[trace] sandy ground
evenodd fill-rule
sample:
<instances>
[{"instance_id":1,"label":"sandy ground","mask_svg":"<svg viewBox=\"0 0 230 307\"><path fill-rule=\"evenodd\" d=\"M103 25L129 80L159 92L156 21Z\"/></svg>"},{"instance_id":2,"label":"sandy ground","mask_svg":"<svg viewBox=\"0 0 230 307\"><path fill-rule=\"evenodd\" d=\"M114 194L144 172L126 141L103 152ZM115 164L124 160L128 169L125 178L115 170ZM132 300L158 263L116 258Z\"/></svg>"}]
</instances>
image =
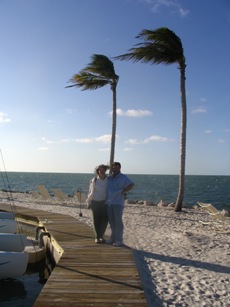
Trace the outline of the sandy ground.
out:
<instances>
[{"instance_id":1,"label":"sandy ground","mask_svg":"<svg viewBox=\"0 0 230 307\"><path fill-rule=\"evenodd\" d=\"M124 235L124 243L132 248L148 303L149 307L168 306L230 306L230 223L219 222L213 218L206 212L200 209L185 209L180 213L176 213L172 208L145 205L127 204L124 211L123 219L125 228ZM37 208L62 214L68 214L92 226L91 211L82 204L81 211L83 216L79 217L79 208L74 207L75 201L68 203L57 201L48 204L45 200L36 200L27 194L16 194L13 204L31 208ZM107 235L111 232L108 226Z\"/></svg>"}]
</instances>

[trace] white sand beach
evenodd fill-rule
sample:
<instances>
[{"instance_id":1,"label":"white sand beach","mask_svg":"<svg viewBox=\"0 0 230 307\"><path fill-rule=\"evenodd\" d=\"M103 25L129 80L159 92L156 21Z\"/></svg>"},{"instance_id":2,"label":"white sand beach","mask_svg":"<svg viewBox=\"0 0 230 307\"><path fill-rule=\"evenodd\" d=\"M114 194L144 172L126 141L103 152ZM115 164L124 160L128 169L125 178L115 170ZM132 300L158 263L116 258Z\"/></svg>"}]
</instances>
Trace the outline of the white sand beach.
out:
<instances>
[{"instance_id":1,"label":"white sand beach","mask_svg":"<svg viewBox=\"0 0 230 307\"><path fill-rule=\"evenodd\" d=\"M125 226L124 237L124 243L129 246L134 250L134 254L149 307L168 306L195 306L199 307L204 306L230 306L230 223L226 224L217 222L206 211L199 209L183 209L183 212L177 213L171 208L154 206L131 204L126 204L123 221ZM92 227L91 211L82 205L82 217L79 216L79 207L77 208L72 204L66 204L56 203L48 204L48 202L35 200L28 194L15 194L13 204L16 205L70 215L82 221ZM111 234L108 226L107 235ZM207 225L200 222L202 221L208 223Z\"/></svg>"}]
</instances>

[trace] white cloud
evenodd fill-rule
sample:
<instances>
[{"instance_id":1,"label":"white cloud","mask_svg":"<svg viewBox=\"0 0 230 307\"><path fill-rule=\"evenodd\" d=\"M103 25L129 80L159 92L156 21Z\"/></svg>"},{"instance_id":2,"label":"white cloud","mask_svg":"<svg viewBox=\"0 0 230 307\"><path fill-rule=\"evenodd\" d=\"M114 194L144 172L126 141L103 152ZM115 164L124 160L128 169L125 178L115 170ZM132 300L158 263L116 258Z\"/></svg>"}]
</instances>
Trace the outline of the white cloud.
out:
<instances>
[{"instance_id":1,"label":"white cloud","mask_svg":"<svg viewBox=\"0 0 230 307\"><path fill-rule=\"evenodd\" d=\"M230 129L224 129L221 131L229 133L230 131Z\"/></svg>"},{"instance_id":2,"label":"white cloud","mask_svg":"<svg viewBox=\"0 0 230 307\"><path fill-rule=\"evenodd\" d=\"M122 150L127 151L132 151L133 149L134 148L126 147Z\"/></svg>"},{"instance_id":3,"label":"white cloud","mask_svg":"<svg viewBox=\"0 0 230 307\"><path fill-rule=\"evenodd\" d=\"M172 142L173 140L166 137L164 137L156 135L153 135L149 137L144 140L143 143L146 144L152 142Z\"/></svg>"},{"instance_id":4,"label":"white cloud","mask_svg":"<svg viewBox=\"0 0 230 307\"><path fill-rule=\"evenodd\" d=\"M62 144L65 143L69 143L71 141L68 139L61 139L63 140L60 140L57 142Z\"/></svg>"},{"instance_id":5,"label":"white cloud","mask_svg":"<svg viewBox=\"0 0 230 307\"><path fill-rule=\"evenodd\" d=\"M76 112L77 110L78 109L68 108L66 110L67 114L72 114Z\"/></svg>"},{"instance_id":6,"label":"white cloud","mask_svg":"<svg viewBox=\"0 0 230 307\"><path fill-rule=\"evenodd\" d=\"M192 110L192 114L201 113L206 113L207 111L205 107L200 106L200 107L197 108Z\"/></svg>"},{"instance_id":7,"label":"white cloud","mask_svg":"<svg viewBox=\"0 0 230 307\"><path fill-rule=\"evenodd\" d=\"M94 139L92 138L82 138L80 139L75 139L74 141L78 143L85 143L86 144L93 143Z\"/></svg>"},{"instance_id":8,"label":"white cloud","mask_svg":"<svg viewBox=\"0 0 230 307\"><path fill-rule=\"evenodd\" d=\"M126 143L131 145L135 145L140 144L140 143L141 142L136 139L129 139L129 140L124 143Z\"/></svg>"},{"instance_id":9,"label":"white cloud","mask_svg":"<svg viewBox=\"0 0 230 307\"><path fill-rule=\"evenodd\" d=\"M106 148L100 148L99 151L104 152L106 152L110 151L110 148L108 147Z\"/></svg>"},{"instance_id":10,"label":"white cloud","mask_svg":"<svg viewBox=\"0 0 230 307\"><path fill-rule=\"evenodd\" d=\"M212 130L208 129L206 130L204 130L205 135L206 134L208 134L212 133Z\"/></svg>"},{"instance_id":11,"label":"white cloud","mask_svg":"<svg viewBox=\"0 0 230 307\"><path fill-rule=\"evenodd\" d=\"M8 115L2 112L0 112L0 123L7 123L11 122L11 119L6 116Z\"/></svg>"},{"instance_id":12,"label":"white cloud","mask_svg":"<svg viewBox=\"0 0 230 307\"><path fill-rule=\"evenodd\" d=\"M117 115L121 116L134 117L140 117L151 116L152 114L152 112L147 110L136 110L132 109L125 111L124 111L121 109L117 109Z\"/></svg>"},{"instance_id":13,"label":"white cloud","mask_svg":"<svg viewBox=\"0 0 230 307\"><path fill-rule=\"evenodd\" d=\"M200 98L201 103L202 102L206 102L208 100L205 98Z\"/></svg>"},{"instance_id":14,"label":"white cloud","mask_svg":"<svg viewBox=\"0 0 230 307\"><path fill-rule=\"evenodd\" d=\"M48 144L52 144L56 142L53 142L55 141L49 140L45 137L42 137L42 141L43 141Z\"/></svg>"},{"instance_id":15,"label":"white cloud","mask_svg":"<svg viewBox=\"0 0 230 307\"><path fill-rule=\"evenodd\" d=\"M111 135L102 135L104 136L97 137L94 139L98 142L106 143L111 142Z\"/></svg>"},{"instance_id":16,"label":"white cloud","mask_svg":"<svg viewBox=\"0 0 230 307\"><path fill-rule=\"evenodd\" d=\"M144 139L145 140L140 140L140 141L136 139L131 139L127 141L126 142L126 143L131 145L146 144L153 142L174 142L174 140L169 138L156 135L153 135L149 137Z\"/></svg>"},{"instance_id":17,"label":"white cloud","mask_svg":"<svg viewBox=\"0 0 230 307\"><path fill-rule=\"evenodd\" d=\"M218 138L218 143L223 144L225 143L225 140L220 138Z\"/></svg>"},{"instance_id":18,"label":"white cloud","mask_svg":"<svg viewBox=\"0 0 230 307\"><path fill-rule=\"evenodd\" d=\"M147 4L151 5L151 11L155 13L160 13L160 9L163 7L166 7L170 9L173 9L173 13L178 13L182 18L186 17L189 13L189 10L183 8L177 0L144 0Z\"/></svg>"},{"instance_id":19,"label":"white cloud","mask_svg":"<svg viewBox=\"0 0 230 307\"><path fill-rule=\"evenodd\" d=\"M75 139L76 142L81 143L91 143L95 142L104 143L110 143L111 141L111 135L102 135L102 136L91 138ZM116 138L118 137L117 135Z\"/></svg>"},{"instance_id":20,"label":"white cloud","mask_svg":"<svg viewBox=\"0 0 230 307\"><path fill-rule=\"evenodd\" d=\"M189 14L189 10L181 8L178 8L180 16L183 18L184 18Z\"/></svg>"},{"instance_id":21,"label":"white cloud","mask_svg":"<svg viewBox=\"0 0 230 307\"><path fill-rule=\"evenodd\" d=\"M73 142L80 143L88 144L97 142L106 144L111 142L111 135L101 135L103 136L88 138L83 138L69 139L67 138L55 141L47 139L46 137L42 137L42 141L43 141L47 144L61 144ZM116 135L116 138L118 138L118 135Z\"/></svg>"},{"instance_id":22,"label":"white cloud","mask_svg":"<svg viewBox=\"0 0 230 307\"><path fill-rule=\"evenodd\" d=\"M48 151L50 149L47 147L39 147L38 150L41 151Z\"/></svg>"}]
</instances>

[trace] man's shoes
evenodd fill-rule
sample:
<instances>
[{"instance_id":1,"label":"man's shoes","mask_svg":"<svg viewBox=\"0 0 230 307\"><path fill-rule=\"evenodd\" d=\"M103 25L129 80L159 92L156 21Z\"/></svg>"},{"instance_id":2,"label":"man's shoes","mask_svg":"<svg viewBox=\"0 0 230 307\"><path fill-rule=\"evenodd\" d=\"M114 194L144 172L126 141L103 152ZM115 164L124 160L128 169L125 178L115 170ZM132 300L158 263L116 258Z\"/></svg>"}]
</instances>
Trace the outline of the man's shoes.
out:
<instances>
[{"instance_id":1,"label":"man's shoes","mask_svg":"<svg viewBox=\"0 0 230 307\"><path fill-rule=\"evenodd\" d=\"M118 241L114 243L113 242L113 246L118 247L122 247L123 245L123 243L119 241Z\"/></svg>"},{"instance_id":2,"label":"man's shoes","mask_svg":"<svg viewBox=\"0 0 230 307\"><path fill-rule=\"evenodd\" d=\"M109 239L104 242L107 244L113 244L115 242L111 239Z\"/></svg>"},{"instance_id":3,"label":"man's shoes","mask_svg":"<svg viewBox=\"0 0 230 307\"><path fill-rule=\"evenodd\" d=\"M100 243L100 239L95 239L95 243Z\"/></svg>"}]
</instances>

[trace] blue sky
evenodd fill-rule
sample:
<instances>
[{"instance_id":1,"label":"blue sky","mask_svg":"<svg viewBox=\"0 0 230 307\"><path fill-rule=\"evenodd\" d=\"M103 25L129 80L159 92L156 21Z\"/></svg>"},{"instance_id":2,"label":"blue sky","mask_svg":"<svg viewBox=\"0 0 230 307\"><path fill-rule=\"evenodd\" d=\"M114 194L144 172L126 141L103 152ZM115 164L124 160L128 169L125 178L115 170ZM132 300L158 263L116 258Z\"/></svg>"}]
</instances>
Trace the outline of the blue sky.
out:
<instances>
[{"instance_id":1,"label":"blue sky","mask_svg":"<svg viewBox=\"0 0 230 307\"><path fill-rule=\"evenodd\" d=\"M143 28L153 30L160 27L167 27L172 30L181 38L186 59L187 143L186 174L211 175L230 175L230 92L229 88L230 48L230 0L37 0L0 0L0 35L1 39L0 58L0 146L6 171L62 172L91 173L96 165L109 162L111 123L112 95L110 88L106 87L93 91L84 91L74 88L65 88L73 74L77 73L89 63L93 54L103 54L110 58L124 53L141 40L135 38ZM131 174L179 174L180 146L180 120L181 112L179 82L180 77L177 65L154 65L113 60L116 73L120 76L117 88L117 133L115 159L121 162L123 172Z\"/></svg>"}]
</instances>

